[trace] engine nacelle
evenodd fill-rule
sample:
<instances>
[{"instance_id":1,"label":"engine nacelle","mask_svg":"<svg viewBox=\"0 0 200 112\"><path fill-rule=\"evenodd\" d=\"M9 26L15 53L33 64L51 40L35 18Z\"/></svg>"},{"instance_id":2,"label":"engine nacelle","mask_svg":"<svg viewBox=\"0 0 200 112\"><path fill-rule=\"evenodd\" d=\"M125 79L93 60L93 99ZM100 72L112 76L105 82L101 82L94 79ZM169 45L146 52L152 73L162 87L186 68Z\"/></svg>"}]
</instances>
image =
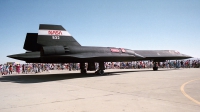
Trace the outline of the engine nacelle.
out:
<instances>
[{"instance_id":1,"label":"engine nacelle","mask_svg":"<svg viewBox=\"0 0 200 112\"><path fill-rule=\"evenodd\" d=\"M52 55L61 55L65 54L65 48L62 46L43 46L41 52L42 57L43 56Z\"/></svg>"}]
</instances>

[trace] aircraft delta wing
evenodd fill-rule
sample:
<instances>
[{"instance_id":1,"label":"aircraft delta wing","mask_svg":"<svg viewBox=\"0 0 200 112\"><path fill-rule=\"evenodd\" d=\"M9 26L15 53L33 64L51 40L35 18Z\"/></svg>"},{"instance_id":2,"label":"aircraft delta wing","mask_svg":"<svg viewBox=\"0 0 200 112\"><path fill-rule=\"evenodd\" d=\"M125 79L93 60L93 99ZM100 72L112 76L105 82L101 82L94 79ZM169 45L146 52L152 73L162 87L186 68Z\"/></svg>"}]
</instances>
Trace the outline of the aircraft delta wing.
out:
<instances>
[{"instance_id":1,"label":"aircraft delta wing","mask_svg":"<svg viewBox=\"0 0 200 112\"><path fill-rule=\"evenodd\" d=\"M191 58L191 56L185 55L173 50L132 50L123 48L107 47L82 46L73 38L69 32L64 29L61 25L56 25L40 24L38 33L27 33L25 42L23 47L27 52L25 53L10 55L8 57L16 59L25 61L28 63L80 63L81 74L82 73L86 73L85 64L85 63L89 63L88 64L87 70L96 70L95 67L95 62L99 63L99 69L95 72L99 74L104 74L105 66L104 67L104 62L116 62L127 61L146 60L150 60L156 62L161 62L166 60L183 59ZM156 70L159 68L154 64L155 65L153 69Z\"/></svg>"},{"instance_id":2,"label":"aircraft delta wing","mask_svg":"<svg viewBox=\"0 0 200 112\"><path fill-rule=\"evenodd\" d=\"M183 54L180 53L180 52L173 50L134 50L134 52L141 55L145 57L146 58L140 59L138 60L151 60L157 62L163 62L167 60L177 60L189 58L190 56Z\"/></svg>"}]
</instances>

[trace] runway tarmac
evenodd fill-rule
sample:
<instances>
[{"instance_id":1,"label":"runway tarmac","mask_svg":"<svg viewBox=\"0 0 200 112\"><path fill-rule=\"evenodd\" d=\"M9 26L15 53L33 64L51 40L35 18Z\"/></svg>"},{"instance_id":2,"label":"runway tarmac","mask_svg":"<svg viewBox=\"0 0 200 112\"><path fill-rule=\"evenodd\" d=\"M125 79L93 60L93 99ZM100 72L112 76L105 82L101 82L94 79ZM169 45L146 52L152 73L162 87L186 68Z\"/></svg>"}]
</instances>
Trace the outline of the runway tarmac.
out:
<instances>
[{"instance_id":1,"label":"runway tarmac","mask_svg":"<svg viewBox=\"0 0 200 112\"><path fill-rule=\"evenodd\" d=\"M121 70L115 69L104 71L109 74L105 76L100 76L94 75L92 71L85 75L80 74L79 71L51 71L51 73L28 74L0 76L0 112L200 112L200 68L193 68L189 69L161 69L158 71L154 71L146 69L125 69Z\"/></svg>"}]
</instances>

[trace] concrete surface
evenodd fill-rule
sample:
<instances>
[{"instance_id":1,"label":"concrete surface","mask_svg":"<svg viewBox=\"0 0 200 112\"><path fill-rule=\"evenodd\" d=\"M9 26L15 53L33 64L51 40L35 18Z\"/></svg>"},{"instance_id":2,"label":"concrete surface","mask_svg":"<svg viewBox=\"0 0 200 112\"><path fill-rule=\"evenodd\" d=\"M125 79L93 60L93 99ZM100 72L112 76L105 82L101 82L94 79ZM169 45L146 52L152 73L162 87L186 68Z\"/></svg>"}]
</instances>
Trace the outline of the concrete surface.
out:
<instances>
[{"instance_id":1,"label":"concrete surface","mask_svg":"<svg viewBox=\"0 0 200 112\"><path fill-rule=\"evenodd\" d=\"M123 70L105 70L109 74L105 76L97 76L90 72L86 75L79 74L79 71L51 71L51 73L28 74L0 76L0 112L200 112L200 91L200 68L193 68L191 69L180 69L174 70L161 69L158 71L154 71L146 69L140 70L129 69ZM182 86L184 90L180 90ZM186 84L184 84L189 81L192 81ZM181 92L187 93L185 95ZM194 99L189 99L190 97Z\"/></svg>"}]
</instances>

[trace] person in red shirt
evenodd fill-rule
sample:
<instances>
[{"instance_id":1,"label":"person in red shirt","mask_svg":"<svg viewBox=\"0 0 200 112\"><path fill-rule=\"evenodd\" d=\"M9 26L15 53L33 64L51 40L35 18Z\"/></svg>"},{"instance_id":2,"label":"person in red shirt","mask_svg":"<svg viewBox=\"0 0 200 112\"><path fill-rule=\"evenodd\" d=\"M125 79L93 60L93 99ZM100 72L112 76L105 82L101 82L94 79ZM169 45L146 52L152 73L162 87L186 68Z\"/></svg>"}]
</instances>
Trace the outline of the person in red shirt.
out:
<instances>
[{"instance_id":1,"label":"person in red shirt","mask_svg":"<svg viewBox=\"0 0 200 112\"><path fill-rule=\"evenodd\" d=\"M13 68L11 64L9 66L9 74L12 74Z\"/></svg>"}]
</instances>

